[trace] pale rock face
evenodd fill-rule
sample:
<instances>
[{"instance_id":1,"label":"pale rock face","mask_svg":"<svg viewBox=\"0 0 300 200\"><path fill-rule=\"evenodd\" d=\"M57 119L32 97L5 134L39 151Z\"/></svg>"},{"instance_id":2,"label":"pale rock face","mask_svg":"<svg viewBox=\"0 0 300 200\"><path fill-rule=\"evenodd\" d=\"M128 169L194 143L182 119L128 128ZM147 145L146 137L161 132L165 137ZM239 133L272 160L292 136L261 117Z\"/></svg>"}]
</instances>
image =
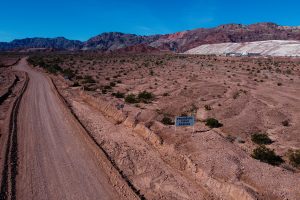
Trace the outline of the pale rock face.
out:
<instances>
[{"instance_id":1,"label":"pale rock face","mask_svg":"<svg viewBox=\"0 0 300 200\"><path fill-rule=\"evenodd\" d=\"M233 53L245 55L249 53L255 53L259 54L263 56L289 56L296 57L300 56L300 41L292 40L270 40L266 41L253 42L237 43L228 43L214 44L202 45L195 48L189 50L184 53L189 54L202 54L206 55L210 54L223 55L229 53Z\"/></svg>"}]
</instances>

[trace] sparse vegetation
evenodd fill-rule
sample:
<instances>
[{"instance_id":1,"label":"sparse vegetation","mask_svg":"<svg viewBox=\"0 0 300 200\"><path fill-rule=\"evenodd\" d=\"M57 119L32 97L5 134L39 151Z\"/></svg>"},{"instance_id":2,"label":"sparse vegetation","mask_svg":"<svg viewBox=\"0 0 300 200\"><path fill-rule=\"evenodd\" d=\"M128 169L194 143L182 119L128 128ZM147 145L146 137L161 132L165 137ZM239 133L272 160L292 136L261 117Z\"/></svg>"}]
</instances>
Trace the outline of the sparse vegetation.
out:
<instances>
[{"instance_id":1,"label":"sparse vegetation","mask_svg":"<svg viewBox=\"0 0 300 200\"><path fill-rule=\"evenodd\" d=\"M260 58L255 59L249 58L220 58L216 56L174 55L121 55L95 53L87 53L69 56L61 55L39 56L34 62L40 66L46 66L47 71L59 74L72 79L73 87L82 86L87 90L97 90L92 94L96 97L103 95L107 99L111 98L114 103L124 100L129 108L140 110L159 110L158 117L159 121L166 125L174 125L174 120L172 116L177 115L187 116L194 115L197 110L192 108L191 104L210 112L198 113L199 122L211 115L218 119L210 118L205 121L206 127L215 128L221 127L226 122L226 133L233 133L224 138L229 141L242 146L249 152L252 145L256 144L257 150L252 156L260 160L271 160L266 162L273 163L272 159L276 158L277 145L274 145L275 151L272 157L272 150L258 149L260 145L267 145L273 142L266 134L257 133L248 138L242 133L249 131L241 121L247 121L246 113L253 114L253 110L257 106L262 112L261 118L249 118L249 127L263 128L266 124L264 117L268 114L270 127L274 125L279 126L291 137L296 137L294 128L298 126L298 122L290 115L280 121L282 109L278 111L280 117L273 120L276 116L271 116L270 108L262 109L259 102L263 96L263 102L269 103L272 99L271 93L261 95L262 89L255 94L256 86L263 88L272 85L266 91L273 91L275 87L284 85L288 90L291 84L297 84L296 77L300 71L298 67L300 62L296 60L291 62L287 59L274 66L271 60ZM293 153L285 156L289 160L288 167L298 157ZM290 107L286 107L287 112L292 112ZM278 144L286 145L279 139ZM143 103L151 103L155 99L155 103L146 105ZM239 144L247 141L246 145ZM249 138L253 141L248 144ZM274 131L274 136L279 133ZM278 60L284 58L273 58ZM234 127L235 122L238 127ZM114 98L123 98L118 100Z\"/></svg>"},{"instance_id":2,"label":"sparse vegetation","mask_svg":"<svg viewBox=\"0 0 300 200\"><path fill-rule=\"evenodd\" d=\"M117 93L113 93L111 94L117 98L124 98L125 95L123 95L125 94L118 91Z\"/></svg>"},{"instance_id":3,"label":"sparse vegetation","mask_svg":"<svg viewBox=\"0 0 300 200\"><path fill-rule=\"evenodd\" d=\"M63 70L59 64L61 61L60 59L55 57L56 58L46 59L41 56L30 56L27 61L32 65L35 67L38 66L44 68L47 72L51 73L56 74L60 72L63 72Z\"/></svg>"},{"instance_id":4,"label":"sparse vegetation","mask_svg":"<svg viewBox=\"0 0 300 200\"><path fill-rule=\"evenodd\" d=\"M44 66L44 70L45 69L50 73L56 74L63 71L61 67L57 64L52 64L54 65L48 65Z\"/></svg>"},{"instance_id":5,"label":"sparse vegetation","mask_svg":"<svg viewBox=\"0 0 300 200\"><path fill-rule=\"evenodd\" d=\"M224 125L220 123L217 119L213 118L208 118L206 121L206 126L209 126L211 128L218 128L223 126Z\"/></svg>"},{"instance_id":6,"label":"sparse vegetation","mask_svg":"<svg viewBox=\"0 0 300 200\"><path fill-rule=\"evenodd\" d=\"M107 94L107 90L105 89L103 89L101 90L102 94Z\"/></svg>"},{"instance_id":7,"label":"sparse vegetation","mask_svg":"<svg viewBox=\"0 0 300 200\"><path fill-rule=\"evenodd\" d=\"M295 167L300 167L300 151L299 149L297 150L289 150L288 153L288 157L291 164L292 165Z\"/></svg>"},{"instance_id":8,"label":"sparse vegetation","mask_svg":"<svg viewBox=\"0 0 300 200\"><path fill-rule=\"evenodd\" d=\"M71 78L75 77L75 73L73 72L74 71L69 68L66 69L62 70L62 72L63 76L69 79L73 79Z\"/></svg>"},{"instance_id":9,"label":"sparse vegetation","mask_svg":"<svg viewBox=\"0 0 300 200\"><path fill-rule=\"evenodd\" d=\"M279 156L275 154L274 150L271 150L266 147L266 146L263 145L258 147L253 150L252 157L263 162L273 165L279 165L284 162L282 158Z\"/></svg>"},{"instance_id":10,"label":"sparse vegetation","mask_svg":"<svg viewBox=\"0 0 300 200\"><path fill-rule=\"evenodd\" d=\"M154 95L152 93L145 91L141 92L137 95L137 96L133 94L130 94L125 97L125 102L130 103L138 103L142 102L145 103L149 103L154 99Z\"/></svg>"},{"instance_id":11,"label":"sparse vegetation","mask_svg":"<svg viewBox=\"0 0 300 200\"><path fill-rule=\"evenodd\" d=\"M253 142L260 145L265 144L263 145L271 144L273 141L269 138L267 134L261 133L253 133L255 134L251 135L251 138L252 142Z\"/></svg>"},{"instance_id":12,"label":"sparse vegetation","mask_svg":"<svg viewBox=\"0 0 300 200\"><path fill-rule=\"evenodd\" d=\"M84 79L83 83L95 83L96 81L91 77L93 76L87 75L84 77Z\"/></svg>"},{"instance_id":13,"label":"sparse vegetation","mask_svg":"<svg viewBox=\"0 0 300 200\"><path fill-rule=\"evenodd\" d=\"M231 135L227 135L226 138L229 142L233 143L236 139L236 137Z\"/></svg>"},{"instance_id":14,"label":"sparse vegetation","mask_svg":"<svg viewBox=\"0 0 300 200\"><path fill-rule=\"evenodd\" d=\"M283 122L282 120L282 125L287 127L288 126L290 125L289 120L284 120Z\"/></svg>"},{"instance_id":15,"label":"sparse vegetation","mask_svg":"<svg viewBox=\"0 0 300 200\"><path fill-rule=\"evenodd\" d=\"M239 91L235 92L233 95L233 99L237 99L240 95Z\"/></svg>"},{"instance_id":16,"label":"sparse vegetation","mask_svg":"<svg viewBox=\"0 0 300 200\"><path fill-rule=\"evenodd\" d=\"M172 119L170 117L164 116L162 120L161 121L163 124L168 125L174 125L174 123Z\"/></svg>"},{"instance_id":17,"label":"sparse vegetation","mask_svg":"<svg viewBox=\"0 0 300 200\"><path fill-rule=\"evenodd\" d=\"M109 85L105 85L103 88L106 90L111 90L113 88Z\"/></svg>"},{"instance_id":18,"label":"sparse vegetation","mask_svg":"<svg viewBox=\"0 0 300 200\"><path fill-rule=\"evenodd\" d=\"M113 87L117 86L116 85L116 83L114 82L110 82L110 86Z\"/></svg>"},{"instance_id":19,"label":"sparse vegetation","mask_svg":"<svg viewBox=\"0 0 300 200\"><path fill-rule=\"evenodd\" d=\"M136 95L132 94L128 94L125 98L125 102L132 104L137 103L138 103L138 101L136 97Z\"/></svg>"},{"instance_id":20,"label":"sparse vegetation","mask_svg":"<svg viewBox=\"0 0 300 200\"><path fill-rule=\"evenodd\" d=\"M154 98L154 95L152 93L145 91L142 92L138 94L138 98L141 99L149 100Z\"/></svg>"},{"instance_id":21,"label":"sparse vegetation","mask_svg":"<svg viewBox=\"0 0 300 200\"><path fill-rule=\"evenodd\" d=\"M210 105L206 105L204 106L205 110L209 111L212 110L211 106Z\"/></svg>"},{"instance_id":22,"label":"sparse vegetation","mask_svg":"<svg viewBox=\"0 0 300 200\"><path fill-rule=\"evenodd\" d=\"M147 103L151 102L154 98L154 95L152 93L145 91L141 92L138 94L138 101L141 102Z\"/></svg>"},{"instance_id":23,"label":"sparse vegetation","mask_svg":"<svg viewBox=\"0 0 300 200\"><path fill-rule=\"evenodd\" d=\"M72 87L79 87L80 85L77 81L73 83Z\"/></svg>"},{"instance_id":24,"label":"sparse vegetation","mask_svg":"<svg viewBox=\"0 0 300 200\"><path fill-rule=\"evenodd\" d=\"M152 70L150 70L149 74L150 76L154 76L154 71Z\"/></svg>"}]
</instances>

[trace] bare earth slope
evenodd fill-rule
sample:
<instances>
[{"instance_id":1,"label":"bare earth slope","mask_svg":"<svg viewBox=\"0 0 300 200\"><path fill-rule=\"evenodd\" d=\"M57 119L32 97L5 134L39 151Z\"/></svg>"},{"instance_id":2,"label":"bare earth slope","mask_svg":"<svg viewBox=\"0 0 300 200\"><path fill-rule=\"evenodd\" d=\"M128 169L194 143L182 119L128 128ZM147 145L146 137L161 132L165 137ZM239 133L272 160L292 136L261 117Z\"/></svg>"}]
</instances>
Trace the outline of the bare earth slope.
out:
<instances>
[{"instance_id":1,"label":"bare earth slope","mask_svg":"<svg viewBox=\"0 0 300 200\"><path fill-rule=\"evenodd\" d=\"M54 90L49 79L41 73L32 70L23 58L15 68L27 72L30 79L29 84L21 103L18 119L19 161L19 168L17 180L17 198L25 200L28 199L56 199L119 199L120 197L114 187L110 177L104 171L102 165L99 161L98 149L85 135L81 128L67 111Z\"/></svg>"},{"instance_id":2,"label":"bare earth slope","mask_svg":"<svg viewBox=\"0 0 300 200\"><path fill-rule=\"evenodd\" d=\"M269 40L267 41L250 42L240 43L228 43L212 44L202 45L195 48L191 49L186 52L188 54L200 54L205 55L214 54L219 55L229 53L258 53L262 55L269 56L300 56L300 41L278 40Z\"/></svg>"}]
</instances>

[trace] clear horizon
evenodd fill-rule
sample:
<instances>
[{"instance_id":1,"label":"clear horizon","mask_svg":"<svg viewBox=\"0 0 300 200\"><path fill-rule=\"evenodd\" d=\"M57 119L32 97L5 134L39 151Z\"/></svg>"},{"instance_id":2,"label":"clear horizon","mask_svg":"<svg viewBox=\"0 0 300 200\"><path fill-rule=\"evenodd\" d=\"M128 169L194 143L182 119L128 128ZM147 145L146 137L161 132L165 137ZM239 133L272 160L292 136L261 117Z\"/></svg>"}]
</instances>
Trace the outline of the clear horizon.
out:
<instances>
[{"instance_id":1,"label":"clear horizon","mask_svg":"<svg viewBox=\"0 0 300 200\"><path fill-rule=\"evenodd\" d=\"M263 2L255 0L250 3L242 2L234 0L229 3L228 1L214 0L209 2L192 0L186 2L165 0L163 3L157 0L149 2L142 2L135 0L129 2L119 1L113 1L109 2L92 0L87 0L83 2L76 0L72 1L68 0L60 1L56 0L50 1L46 0L42 4L36 0L30 0L25 2L20 0L14 0L0 3L2 10L0 14L0 42L9 42L15 39L38 37L48 38L63 37L68 39L84 41L103 32L119 32L143 35L164 34L199 28L206 28L215 27L219 25L233 23L246 25L255 23L266 22L272 22L280 25L289 26L300 26L300 17L298 14L299 2L293 0L285 1L285 3L269 1L269 0Z\"/></svg>"}]
</instances>

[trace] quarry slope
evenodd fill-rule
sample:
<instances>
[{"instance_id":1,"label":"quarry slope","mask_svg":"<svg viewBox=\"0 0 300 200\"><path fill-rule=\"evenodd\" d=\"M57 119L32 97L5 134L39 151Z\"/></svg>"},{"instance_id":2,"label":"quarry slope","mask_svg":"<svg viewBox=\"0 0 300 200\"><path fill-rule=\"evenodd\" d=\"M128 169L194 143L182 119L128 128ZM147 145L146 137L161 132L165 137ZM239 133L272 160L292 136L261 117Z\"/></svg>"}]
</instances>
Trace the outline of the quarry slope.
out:
<instances>
[{"instance_id":1,"label":"quarry slope","mask_svg":"<svg viewBox=\"0 0 300 200\"><path fill-rule=\"evenodd\" d=\"M269 40L267 41L250 42L240 43L228 43L212 44L202 45L195 48L189 50L184 53L189 54L201 54L205 55L214 54L220 55L228 53L256 53L260 54L264 56L300 56L300 41L292 40Z\"/></svg>"}]
</instances>

